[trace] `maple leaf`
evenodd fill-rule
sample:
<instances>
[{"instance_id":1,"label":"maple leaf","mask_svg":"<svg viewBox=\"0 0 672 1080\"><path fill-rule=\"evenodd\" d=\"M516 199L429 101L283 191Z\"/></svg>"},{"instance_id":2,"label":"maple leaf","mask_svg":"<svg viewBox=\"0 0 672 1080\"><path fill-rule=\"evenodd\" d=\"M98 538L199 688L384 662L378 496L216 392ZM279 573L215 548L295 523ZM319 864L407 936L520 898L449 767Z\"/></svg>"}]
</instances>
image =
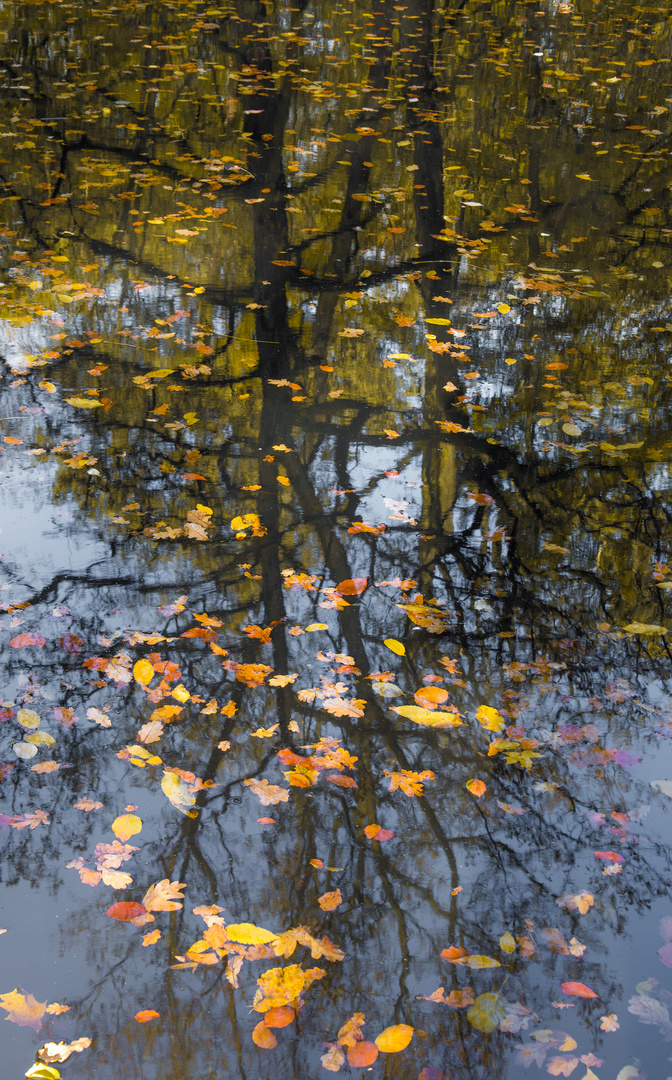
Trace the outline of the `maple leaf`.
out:
<instances>
[{"instance_id":1,"label":"maple leaf","mask_svg":"<svg viewBox=\"0 0 672 1080\"><path fill-rule=\"evenodd\" d=\"M346 1057L342 1050L338 1044L328 1044L329 1047L325 1054L320 1058L322 1066L325 1070L334 1072L339 1071L342 1065L345 1064Z\"/></svg>"},{"instance_id":2,"label":"maple leaf","mask_svg":"<svg viewBox=\"0 0 672 1080\"><path fill-rule=\"evenodd\" d=\"M253 689L263 684L268 675L272 674L273 669L267 665L263 664L240 664L232 660L225 660L222 665L224 669L235 674L236 679L242 683Z\"/></svg>"},{"instance_id":3,"label":"maple leaf","mask_svg":"<svg viewBox=\"0 0 672 1080\"><path fill-rule=\"evenodd\" d=\"M431 780L435 779L435 774L430 770L426 770L420 773L407 770L402 770L399 772L389 772L385 770L384 775L390 778L390 783L387 789L391 792L399 790L410 797L421 796L423 793L423 782L427 780Z\"/></svg>"},{"instance_id":4,"label":"maple leaf","mask_svg":"<svg viewBox=\"0 0 672 1080\"><path fill-rule=\"evenodd\" d=\"M42 1026L42 1018L46 1010L47 1002L39 1003L32 994L20 993L16 987L12 992L0 996L0 1006L8 1012L6 1019L20 1026L29 1026L39 1032Z\"/></svg>"},{"instance_id":5,"label":"maple leaf","mask_svg":"<svg viewBox=\"0 0 672 1080\"><path fill-rule=\"evenodd\" d=\"M279 786L270 784L266 779L258 780L251 778L244 781L245 786L248 786L259 799L264 806L271 805L275 805L281 802L287 802L289 797L289 791Z\"/></svg>"},{"instance_id":6,"label":"maple leaf","mask_svg":"<svg viewBox=\"0 0 672 1080\"><path fill-rule=\"evenodd\" d=\"M263 627L253 624L242 628L243 633L246 633L250 638L258 640L263 644L270 643L273 627L261 628Z\"/></svg>"},{"instance_id":7,"label":"maple leaf","mask_svg":"<svg viewBox=\"0 0 672 1080\"><path fill-rule=\"evenodd\" d=\"M323 969L315 968L307 970L303 970L300 965L290 965L284 968L280 967L270 969L263 973L257 980L258 987L252 1006L254 1010L265 1014L272 1008L290 1004L298 999L303 990L317 979L321 979L326 973Z\"/></svg>"},{"instance_id":8,"label":"maple leaf","mask_svg":"<svg viewBox=\"0 0 672 1080\"><path fill-rule=\"evenodd\" d=\"M582 914L586 914L595 901L593 895L584 890L574 895L562 895L555 903L569 911L573 910L577 910Z\"/></svg>"}]
</instances>

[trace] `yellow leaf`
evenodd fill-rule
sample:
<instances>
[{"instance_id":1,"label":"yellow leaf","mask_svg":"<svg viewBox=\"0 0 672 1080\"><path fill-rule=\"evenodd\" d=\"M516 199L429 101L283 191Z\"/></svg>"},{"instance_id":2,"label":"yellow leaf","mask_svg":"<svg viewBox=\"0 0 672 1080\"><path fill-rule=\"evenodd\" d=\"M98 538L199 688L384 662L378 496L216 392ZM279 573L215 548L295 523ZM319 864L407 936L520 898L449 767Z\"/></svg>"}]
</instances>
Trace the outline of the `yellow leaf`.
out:
<instances>
[{"instance_id":1,"label":"yellow leaf","mask_svg":"<svg viewBox=\"0 0 672 1080\"><path fill-rule=\"evenodd\" d=\"M477 711L476 718L484 729L497 732L503 730L506 725L504 720L497 710L489 706L481 705Z\"/></svg>"},{"instance_id":2,"label":"yellow leaf","mask_svg":"<svg viewBox=\"0 0 672 1080\"><path fill-rule=\"evenodd\" d=\"M163 777L161 781L161 787L163 792L172 804L181 812L188 816L193 817L197 817L197 811L191 809L195 802L195 795L190 791L188 786L177 774L164 771Z\"/></svg>"},{"instance_id":3,"label":"yellow leaf","mask_svg":"<svg viewBox=\"0 0 672 1080\"><path fill-rule=\"evenodd\" d=\"M665 627L655 624L647 624L639 622L633 622L622 627L626 633L633 634L637 634L645 636L650 635L666 634L668 631Z\"/></svg>"},{"instance_id":4,"label":"yellow leaf","mask_svg":"<svg viewBox=\"0 0 672 1080\"><path fill-rule=\"evenodd\" d=\"M440 728L456 727L462 725L462 719L458 713L431 710L417 706L400 706L391 708L400 715L411 720L416 723L426 726Z\"/></svg>"},{"instance_id":5,"label":"yellow leaf","mask_svg":"<svg viewBox=\"0 0 672 1080\"><path fill-rule=\"evenodd\" d=\"M136 815L129 813L117 817L112 824L112 830L117 838L123 842L127 840L132 836L140 832L143 824L140 818Z\"/></svg>"},{"instance_id":6,"label":"yellow leaf","mask_svg":"<svg viewBox=\"0 0 672 1080\"><path fill-rule=\"evenodd\" d=\"M577 178L588 181L591 181L592 179L589 174L585 173L581 173L579 174L575 174Z\"/></svg>"},{"instance_id":7,"label":"yellow leaf","mask_svg":"<svg viewBox=\"0 0 672 1080\"><path fill-rule=\"evenodd\" d=\"M267 944L277 939L277 935L265 929L249 923L242 923L238 924L231 924L226 927L227 938L234 943L245 945L258 945Z\"/></svg>"},{"instance_id":8,"label":"yellow leaf","mask_svg":"<svg viewBox=\"0 0 672 1080\"><path fill-rule=\"evenodd\" d=\"M516 946L515 940L512 934L508 932L500 937L499 941L501 949L508 954L514 953Z\"/></svg>"},{"instance_id":9,"label":"yellow leaf","mask_svg":"<svg viewBox=\"0 0 672 1080\"><path fill-rule=\"evenodd\" d=\"M501 966L499 961L484 955L475 954L466 958L465 963L468 967L475 970L479 970L498 967Z\"/></svg>"},{"instance_id":10,"label":"yellow leaf","mask_svg":"<svg viewBox=\"0 0 672 1080\"><path fill-rule=\"evenodd\" d=\"M510 305L505 303L501 303L497 305L497 310L502 314L507 314L511 309Z\"/></svg>"},{"instance_id":11,"label":"yellow leaf","mask_svg":"<svg viewBox=\"0 0 672 1080\"><path fill-rule=\"evenodd\" d=\"M396 639L386 638L383 643L385 646L397 655L404 656L406 652L405 646Z\"/></svg>"},{"instance_id":12,"label":"yellow leaf","mask_svg":"<svg viewBox=\"0 0 672 1080\"><path fill-rule=\"evenodd\" d=\"M183 684L179 684L172 690L172 696L178 701L183 704L191 699L191 696L184 686Z\"/></svg>"},{"instance_id":13,"label":"yellow leaf","mask_svg":"<svg viewBox=\"0 0 672 1080\"><path fill-rule=\"evenodd\" d=\"M17 722L23 727L30 730L38 728L41 721L40 716L33 710L22 708L20 708L16 716Z\"/></svg>"},{"instance_id":14,"label":"yellow leaf","mask_svg":"<svg viewBox=\"0 0 672 1080\"><path fill-rule=\"evenodd\" d=\"M151 681L154 675L154 670L151 663L145 659L140 659L135 664L133 670L133 675L136 682L145 688Z\"/></svg>"},{"instance_id":15,"label":"yellow leaf","mask_svg":"<svg viewBox=\"0 0 672 1080\"><path fill-rule=\"evenodd\" d=\"M102 407L102 403L98 400L92 397L76 396L78 395L65 399L65 401L75 407L86 409L91 409L99 407Z\"/></svg>"},{"instance_id":16,"label":"yellow leaf","mask_svg":"<svg viewBox=\"0 0 672 1080\"><path fill-rule=\"evenodd\" d=\"M444 326L451 326L451 320L446 318L440 318L424 318L425 323L433 325Z\"/></svg>"},{"instance_id":17,"label":"yellow leaf","mask_svg":"<svg viewBox=\"0 0 672 1080\"><path fill-rule=\"evenodd\" d=\"M411 1026L404 1024L389 1026L375 1039L375 1043L380 1052L389 1053L395 1053L404 1049L410 1044L414 1030Z\"/></svg>"}]
</instances>

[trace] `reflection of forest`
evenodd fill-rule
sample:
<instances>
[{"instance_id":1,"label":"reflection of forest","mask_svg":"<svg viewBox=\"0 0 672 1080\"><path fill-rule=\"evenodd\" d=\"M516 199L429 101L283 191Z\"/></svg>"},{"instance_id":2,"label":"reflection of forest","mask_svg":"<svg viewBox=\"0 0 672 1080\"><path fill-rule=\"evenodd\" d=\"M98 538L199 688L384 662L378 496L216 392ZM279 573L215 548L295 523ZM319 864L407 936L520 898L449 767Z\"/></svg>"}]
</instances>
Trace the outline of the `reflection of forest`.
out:
<instances>
[{"instance_id":1,"label":"reflection of forest","mask_svg":"<svg viewBox=\"0 0 672 1080\"><path fill-rule=\"evenodd\" d=\"M165 762L220 785L198 795L199 818L176 820L159 791L160 772L136 769L113 756L150 715L140 691L80 675L82 657L47 642L25 699L51 707L118 711L110 733L78 724L59 733L59 758L74 767L47 778L53 824L36 863L33 833L16 833L5 871L11 883L60 880L64 851L83 856L95 843L96 818L72 818L72 799L86 789L112 805L119 790L153 822L134 879L187 881L186 908L164 917L161 942L142 952L135 927L100 927L110 892L81 895L63 930L63 947L86 933L93 990L77 1004L78 1018L99 1036L97 1076L152 1077L146 1049L176 1077L262 1076L248 1014L261 961L247 962L235 993L220 964L195 974L165 971L201 932L190 910L201 903L226 906L226 920L327 932L347 954L309 994L294 1038L274 1050L274 1076L303 1076L305 1059L359 1008L373 1029L415 1017L417 1061L461 1076L506 1076L511 1043L526 1038L527 1010L545 1016L561 978L576 978L575 961L542 945L541 930L559 927L588 946L579 974L606 1001L623 990L604 941L627 927L615 876L599 882L600 925L559 910L557 898L587 883L583 848L617 843L586 834L586 816L619 810L638 800L637 785L612 754L630 749L632 716L646 718L645 680L665 676L668 651L659 635L640 653L618 628L665 622L669 521L667 342L669 88L648 65L668 58L670 29L663 10L615 7L597 24L592 4L562 5L556 17L517 6L360 4L287 8L250 3L206 13L187 3L111 9L7 4L0 13L4 38L2 287L8 416L32 408L35 474L57 459L53 500L77 509L73 537L94 530L109 553L87 573L12 581L11 602L32 601L27 623L67 604L91 656L160 654L177 665L194 700L155 747ZM278 830L255 826L246 778L280 780L276 740L248 736L278 721L283 746L295 749L333 735L357 758L357 789L293 787ZM234 661L302 673L296 688L223 683L221 661L199 640L181 638L192 610L224 620L218 641ZM461 1010L415 999L439 987L499 992L518 1019L486 1040ZM443 686L468 723L447 732L399 723L388 710L428 681ZM669 856L654 844L628 870L629 911L665 895ZM494 754L472 715L482 702L500 702L517 752L539 747L533 770ZM449 965L437 957L449 944L498 958L506 931L517 937L517 951L495 975ZM296 695L323 677L365 703L363 716L334 716ZM448 629L440 638L415 627L398 608L417 593L437 601ZM158 605L188 592L189 606L152 640L120 634L121 621L152 635ZM419 799L389 793L385 770L435 771ZM342 606L322 590L361 576L371 583L363 598ZM115 1019L147 1006L160 1010L164 1026L153 1032ZM14 773L12 814L33 798L30 773ZM346 907L316 919L318 895L340 886ZM362 829L375 821L395 830L395 841L362 843ZM233 518L258 513L263 530L234 540ZM479 803L464 786L474 776L484 778L500 800ZM404 697L385 697L375 676L390 668ZM307 592L285 587L288 568L315 577ZM238 706L233 717L199 711L213 697ZM268 645L240 633L249 624L273 628ZM386 1075L407 1075L404 1056L389 1055ZM381 645L391 635L406 643L402 662ZM450 675L439 664L437 643L460 663ZM18 651L5 660L8 679L26 668ZM86 411L59 399L88 397L99 406ZM385 534L349 529L386 520ZM405 590L376 582L414 579ZM309 867L316 856L340 873Z\"/></svg>"}]
</instances>

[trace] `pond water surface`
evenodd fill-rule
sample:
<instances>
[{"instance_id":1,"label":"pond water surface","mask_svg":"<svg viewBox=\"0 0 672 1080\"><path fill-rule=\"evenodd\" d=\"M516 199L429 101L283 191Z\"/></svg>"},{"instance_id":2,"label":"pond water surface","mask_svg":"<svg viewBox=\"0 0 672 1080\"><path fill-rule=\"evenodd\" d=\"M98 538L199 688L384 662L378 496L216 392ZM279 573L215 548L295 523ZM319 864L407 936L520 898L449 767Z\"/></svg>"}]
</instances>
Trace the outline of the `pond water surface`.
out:
<instances>
[{"instance_id":1,"label":"pond water surface","mask_svg":"<svg viewBox=\"0 0 672 1080\"><path fill-rule=\"evenodd\" d=\"M0 490L2 937L3 1076L108 1080L316 1080L329 1072L420 1080L573 1076L577 1080L662 1080L671 1074L672 932L670 801L672 797L670 363L672 37L669 5L619 2L389 2L85 3L0 4Z\"/></svg>"}]
</instances>

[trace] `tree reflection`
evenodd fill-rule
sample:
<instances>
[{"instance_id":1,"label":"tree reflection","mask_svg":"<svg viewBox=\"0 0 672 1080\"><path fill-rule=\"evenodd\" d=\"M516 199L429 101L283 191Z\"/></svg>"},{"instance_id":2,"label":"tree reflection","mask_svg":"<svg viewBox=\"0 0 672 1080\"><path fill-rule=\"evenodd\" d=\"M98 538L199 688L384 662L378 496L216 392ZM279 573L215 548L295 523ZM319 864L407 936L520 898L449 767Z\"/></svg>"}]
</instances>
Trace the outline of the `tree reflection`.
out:
<instances>
[{"instance_id":1,"label":"tree reflection","mask_svg":"<svg viewBox=\"0 0 672 1080\"><path fill-rule=\"evenodd\" d=\"M276 1075L301 1076L355 1010L366 1012L368 1039L393 1022L415 1023L414 1063L457 1076L509 1076L512 1048L550 1016L562 981L577 974L607 1002L627 992L607 945L668 889L669 851L662 843L635 844L643 785L627 770L640 751L632 720L665 725L645 689L667 679L669 652L660 635L639 648L619 631L629 623L664 624L669 525L665 281L649 269L668 260L666 134L633 135L644 91L661 128L666 92L637 57L665 57L670 29L651 8L651 35L632 49L632 12L616 9L598 27L587 4L557 15L408 6L241 5L212 14L164 3L101 11L22 5L2 12L7 83L0 113L12 151L3 162L7 414L34 415L32 446L49 451L51 499L75 515L63 542L94 533L100 552L83 570L43 567L33 581L3 561L17 618L36 630L51 617L84 643L70 653L51 632L27 682L25 654L7 649L5 672L12 696L39 711L73 709L78 720L58 729L59 772L37 777L21 764L3 780L9 816L49 803L50 831L12 831L5 880L71 899L61 930L63 953L87 939L86 985L76 1005L77 1023L96 1037L96 1069L125 1076L263 1076L266 1063L250 1040L250 1009L263 960L246 960L236 989L220 963L192 973L171 967L204 930L192 907L219 903L227 921L328 934L346 954L314 988L271 1060ZM142 948L142 930L105 919L111 891L80 886L62 856L88 858L123 801L140 805L145 826L128 899L162 877L187 882L185 909L161 915L161 941ZM160 793L161 769L117 760L151 713L141 691L80 666L89 656L138 658L154 652L177 666L193 700L152 749L164 763L216 784L196 794L197 818L179 817ZM336 737L357 760L357 789L294 786L268 826L246 779L282 781L279 748L301 755L322 737ZM183 638L195 611L224 622L218 641L233 661L301 675L297 685L246 687L199 638ZM458 1010L425 999L439 987L497 993L518 1017L491 1034ZM419 728L388 709L410 701L428 675L467 721L453 730ZM362 716L335 715L296 694L327 679L365 703ZM534 747L535 759L508 762L473 718L481 703L501 709L514 755ZM418 594L441 605L447 632L433 637L398 609ZM435 771L419 798L389 792L384 771ZM595 1005L580 1001L569 1023L584 1055L595 1048ZM595 876L593 849L624 843L629 875ZM370 581L364 597L324 609L325 589L359 576ZM474 971L438 957L450 945L498 959L501 967ZM620 74L595 80L581 50L612 49ZM595 907L586 918L557 906L559 897L592 887ZM183 526L198 505L212 511L207 543L188 537ZM586 946L585 957L550 949L542 932L551 929ZM254 512L266 533L235 538L230 521ZM100 817L71 809L83 792L105 801ZM84 412L62 401L91 391L103 406ZM285 587L288 569L315 577L308 592ZM188 593L185 614L166 619L155 609ZM318 896L340 887L345 905L323 914ZM161 1024L141 1027L130 1017L145 1007L161 1012ZM248 623L272 628L268 645L241 634ZM407 1075L408 1058L387 1055L386 1075ZM84 718L105 705L114 721L108 731ZM397 833L385 843L363 837L372 822ZM489 796L478 801L465 785L483 777ZM382 645L388 636L404 641L403 661ZM267 741L250 733L278 722L278 734ZM348 531L386 520L385 533ZM499 946L505 932L518 939L511 955ZM439 654L460 661L450 673Z\"/></svg>"}]
</instances>

